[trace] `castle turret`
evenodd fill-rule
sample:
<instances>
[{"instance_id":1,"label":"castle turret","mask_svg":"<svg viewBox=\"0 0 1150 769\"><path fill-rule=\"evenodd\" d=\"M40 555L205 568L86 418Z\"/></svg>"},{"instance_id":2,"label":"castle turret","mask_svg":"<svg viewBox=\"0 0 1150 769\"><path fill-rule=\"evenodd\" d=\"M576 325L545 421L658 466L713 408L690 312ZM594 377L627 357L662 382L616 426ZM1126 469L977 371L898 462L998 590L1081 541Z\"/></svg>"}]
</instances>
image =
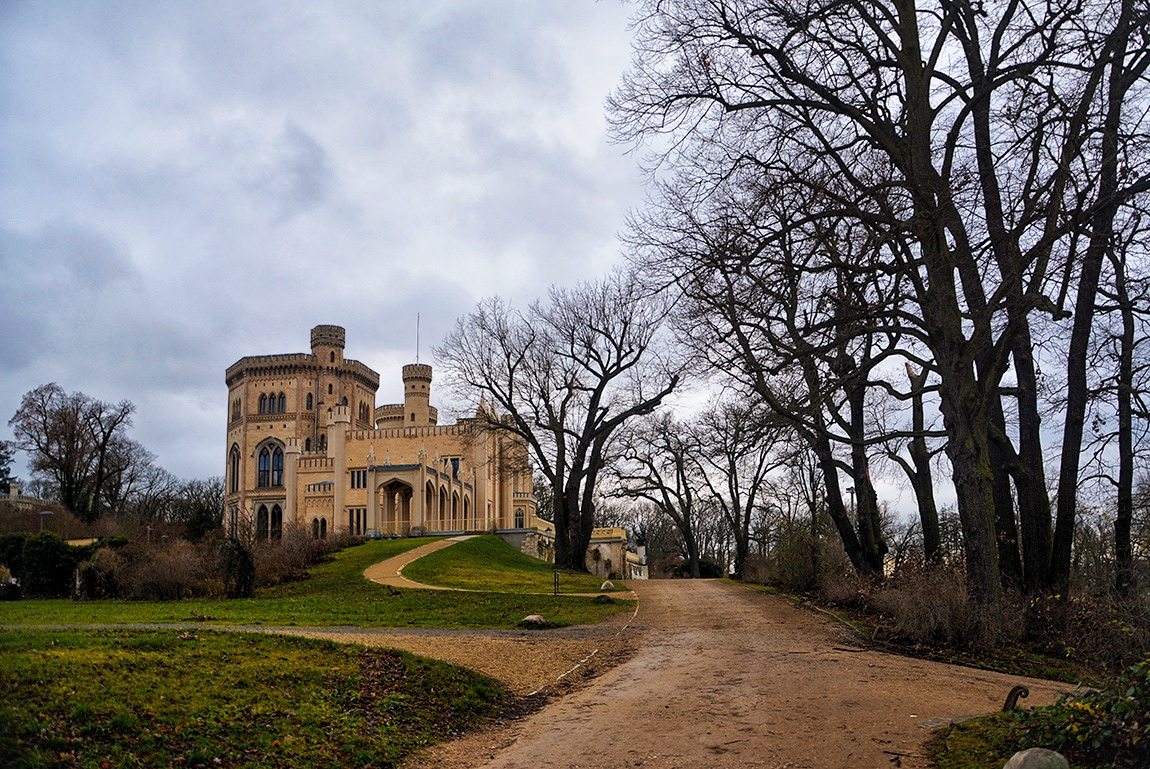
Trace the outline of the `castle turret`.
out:
<instances>
[{"instance_id":1,"label":"castle turret","mask_svg":"<svg viewBox=\"0 0 1150 769\"><path fill-rule=\"evenodd\" d=\"M409 364L404 366L402 371L405 391L404 416L405 426L426 426L433 423L429 406L430 387L432 379L432 366L424 364Z\"/></svg>"},{"instance_id":2,"label":"castle turret","mask_svg":"<svg viewBox=\"0 0 1150 769\"><path fill-rule=\"evenodd\" d=\"M343 353L345 346L345 329L339 326L331 325L320 325L313 328L311 332L311 344L312 352L317 358L321 365L343 365Z\"/></svg>"}]
</instances>

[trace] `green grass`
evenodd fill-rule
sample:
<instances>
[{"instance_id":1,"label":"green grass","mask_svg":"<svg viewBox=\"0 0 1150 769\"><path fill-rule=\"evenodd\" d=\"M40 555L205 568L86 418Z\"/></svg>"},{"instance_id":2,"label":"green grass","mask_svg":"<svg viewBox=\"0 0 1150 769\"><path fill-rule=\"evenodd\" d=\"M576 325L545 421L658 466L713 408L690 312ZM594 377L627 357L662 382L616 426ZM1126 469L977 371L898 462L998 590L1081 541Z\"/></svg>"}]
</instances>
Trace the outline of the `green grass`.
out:
<instances>
[{"instance_id":1,"label":"green grass","mask_svg":"<svg viewBox=\"0 0 1150 769\"><path fill-rule=\"evenodd\" d=\"M496 682L460 668L387 649L367 649L299 638L204 631L0 631L0 755L6 768L65 767L100 769L147 766L264 767L396 766L407 754L498 713L511 704L511 698Z\"/></svg>"},{"instance_id":2,"label":"green grass","mask_svg":"<svg viewBox=\"0 0 1150 769\"><path fill-rule=\"evenodd\" d=\"M0 628L33 625L90 625L193 622L222 625L255 625L317 627L359 626L364 627L513 628L527 614L542 614L553 627L597 622L616 612L629 609L629 602L619 601L605 605L594 604L591 597L536 595L484 592L471 593L387 587L367 581L362 575L366 567L432 540L417 538L369 542L338 552L332 562L313 568L309 579L260 591L251 599L159 602L108 600L97 601L35 600L0 602Z\"/></svg>"},{"instance_id":3,"label":"green grass","mask_svg":"<svg viewBox=\"0 0 1150 769\"><path fill-rule=\"evenodd\" d=\"M468 590L532 593L552 593L554 588L554 569L550 563L521 553L496 536L484 535L469 539L423 557L404 568L403 574L407 578L421 583ZM588 574L561 570L559 574L559 593L597 593L604 579Z\"/></svg>"},{"instance_id":4,"label":"green grass","mask_svg":"<svg viewBox=\"0 0 1150 769\"><path fill-rule=\"evenodd\" d=\"M944 727L938 731L926 746L928 755L939 769L1000 769L1020 747L1010 736L1009 726L1012 721L1010 714L995 713Z\"/></svg>"}]
</instances>

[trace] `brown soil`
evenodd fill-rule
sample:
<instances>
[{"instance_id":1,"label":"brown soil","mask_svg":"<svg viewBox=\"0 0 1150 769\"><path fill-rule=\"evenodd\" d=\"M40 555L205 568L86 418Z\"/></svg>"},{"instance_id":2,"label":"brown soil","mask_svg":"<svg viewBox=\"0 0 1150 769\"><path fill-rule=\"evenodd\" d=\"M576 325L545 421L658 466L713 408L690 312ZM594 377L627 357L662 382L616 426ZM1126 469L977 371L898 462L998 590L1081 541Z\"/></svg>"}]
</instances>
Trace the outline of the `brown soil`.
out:
<instances>
[{"instance_id":1,"label":"brown soil","mask_svg":"<svg viewBox=\"0 0 1150 769\"><path fill-rule=\"evenodd\" d=\"M520 692L600 649L586 664L540 694L562 694L538 709L529 704L542 695L525 699L524 715L444 745L409 762L409 766L445 769L480 766L493 768L604 767L690 768L719 766L831 769L867 767L929 767L922 748L936 725L999 709L1012 685L1023 682L1031 690L1025 706L1051 702L1065 685L896 656L860 648L831 620L762 593L713 581L652 581L631 583L640 597L639 610L629 626L620 630L630 614L607 626L511 637L490 634L399 636L397 645L484 671Z\"/></svg>"}]
</instances>

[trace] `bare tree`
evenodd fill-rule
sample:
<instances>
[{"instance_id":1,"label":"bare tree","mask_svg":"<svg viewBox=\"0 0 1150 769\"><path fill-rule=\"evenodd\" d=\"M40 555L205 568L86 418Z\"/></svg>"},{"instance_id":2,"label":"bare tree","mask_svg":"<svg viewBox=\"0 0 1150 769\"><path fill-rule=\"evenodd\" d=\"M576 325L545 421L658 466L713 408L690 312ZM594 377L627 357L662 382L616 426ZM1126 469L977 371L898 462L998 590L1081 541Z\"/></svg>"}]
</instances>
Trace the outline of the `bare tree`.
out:
<instances>
[{"instance_id":1,"label":"bare tree","mask_svg":"<svg viewBox=\"0 0 1150 769\"><path fill-rule=\"evenodd\" d=\"M731 570L736 577L742 577L753 539L766 505L770 474L791 460L791 452L784 449L784 430L782 420L775 417L757 401L735 402L727 400L715 403L700 416L696 428L703 449L695 460L701 466L699 474L713 504L720 512L733 537L734 547Z\"/></svg>"},{"instance_id":2,"label":"bare tree","mask_svg":"<svg viewBox=\"0 0 1150 769\"><path fill-rule=\"evenodd\" d=\"M179 484L177 478L154 462L157 457L133 439L121 437L115 440L109 449L107 464L109 469L108 480L101 491L102 507L107 511L129 515L144 521L164 518Z\"/></svg>"},{"instance_id":3,"label":"bare tree","mask_svg":"<svg viewBox=\"0 0 1150 769\"><path fill-rule=\"evenodd\" d=\"M652 412L675 387L680 377L665 366L653 347L667 311L666 302L650 295L627 273L617 273L606 279L568 289L552 288L546 302L538 301L521 313L498 297L483 301L451 331L435 352L447 371L447 382L459 399L475 406L477 428L514 434L525 441L532 462L550 486L556 538L556 562L570 569L586 570L584 559L595 523L595 487L613 435L628 419Z\"/></svg>"},{"instance_id":4,"label":"bare tree","mask_svg":"<svg viewBox=\"0 0 1150 769\"><path fill-rule=\"evenodd\" d=\"M698 497L704 482L698 464L703 448L697 436L692 434L687 426L676 421L670 412L660 412L644 419L620 436L623 447L611 469L621 495L647 502L672 522L680 535L690 576L697 579L700 575L699 566L700 551L696 535L696 520L699 516Z\"/></svg>"},{"instance_id":5,"label":"bare tree","mask_svg":"<svg viewBox=\"0 0 1150 769\"><path fill-rule=\"evenodd\" d=\"M107 508L104 496L113 480L123 468L116 460L117 447L122 445L135 407L127 400L112 404L93 399L79 392L68 394L58 384L50 383L36 388L25 395L17 412L9 422L14 431L16 447L28 453L33 473L50 481L60 503L85 522L95 521Z\"/></svg>"},{"instance_id":6,"label":"bare tree","mask_svg":"<svg viewBox=\"0 0 1150 769\"><path fill-rule=\"evenodd\" d=\"M1089 335L1100 248L1110 239L1114 210L1150 185L1150 162L1140 124L1124 119L1123 108L1144 95L1148 29L1144 7L1131 0L1066 5L1026 0L981 3L886 0L871 4L741 0L648 0L636 30L637 62L612 102L614 124L620 138L637 141L669 133L654 161L662 164L663 191L705 219L719 193L759 185L797 208L791 228L831 223L870 243L849 284L866 275L897 278L900 304L889 308L923 355L915 363L937 375L972 599L993 604L1001 597L999 548L1014 552L997 536L1007 521L1002 483L996 486L996 470L1009 472L1018 492L1028 582L1065 583L1081 442L1081 337ZM1071 294L1077 303L1069 362L1071 401L1064 432L1057 529L1050 545L1050 507L1044 493L1036 366L1031 356L1031 324L1044 311L1057 323ZM1017 450L1006 451L1000 387L1009 368L1016 378ZM1126 175L1115 174L1118 156Z\"/></svg>"}]
</instances>

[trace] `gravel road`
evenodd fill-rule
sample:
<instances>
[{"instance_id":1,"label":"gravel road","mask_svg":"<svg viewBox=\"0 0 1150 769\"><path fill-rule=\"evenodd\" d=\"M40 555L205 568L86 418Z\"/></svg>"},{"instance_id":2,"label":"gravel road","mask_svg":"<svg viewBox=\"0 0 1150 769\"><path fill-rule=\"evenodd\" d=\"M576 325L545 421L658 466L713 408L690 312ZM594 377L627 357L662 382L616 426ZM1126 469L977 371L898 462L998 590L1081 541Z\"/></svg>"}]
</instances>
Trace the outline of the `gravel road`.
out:
<instances>
[{"instance_id":1,"label":"gravel road","mask_svg":"<svg viewBox=\"0 0 1150 769\"><path fill-rule=\"evenodd\" d=\"M999 709L1012 684L1025 683L1032 693L1025 706L1052 702L1063 685L862 650L845 639L838 624L771 596L715 581L652 581L631 583L641 600L633 623L618 636L624 661L529 716L441 746L409 763L409 767L518 769L643 767L658 769L726 766L819 769L898 767L917 769L929 766L922 749L934 726L951 720Z\"/></svg>"}]
</instances>

